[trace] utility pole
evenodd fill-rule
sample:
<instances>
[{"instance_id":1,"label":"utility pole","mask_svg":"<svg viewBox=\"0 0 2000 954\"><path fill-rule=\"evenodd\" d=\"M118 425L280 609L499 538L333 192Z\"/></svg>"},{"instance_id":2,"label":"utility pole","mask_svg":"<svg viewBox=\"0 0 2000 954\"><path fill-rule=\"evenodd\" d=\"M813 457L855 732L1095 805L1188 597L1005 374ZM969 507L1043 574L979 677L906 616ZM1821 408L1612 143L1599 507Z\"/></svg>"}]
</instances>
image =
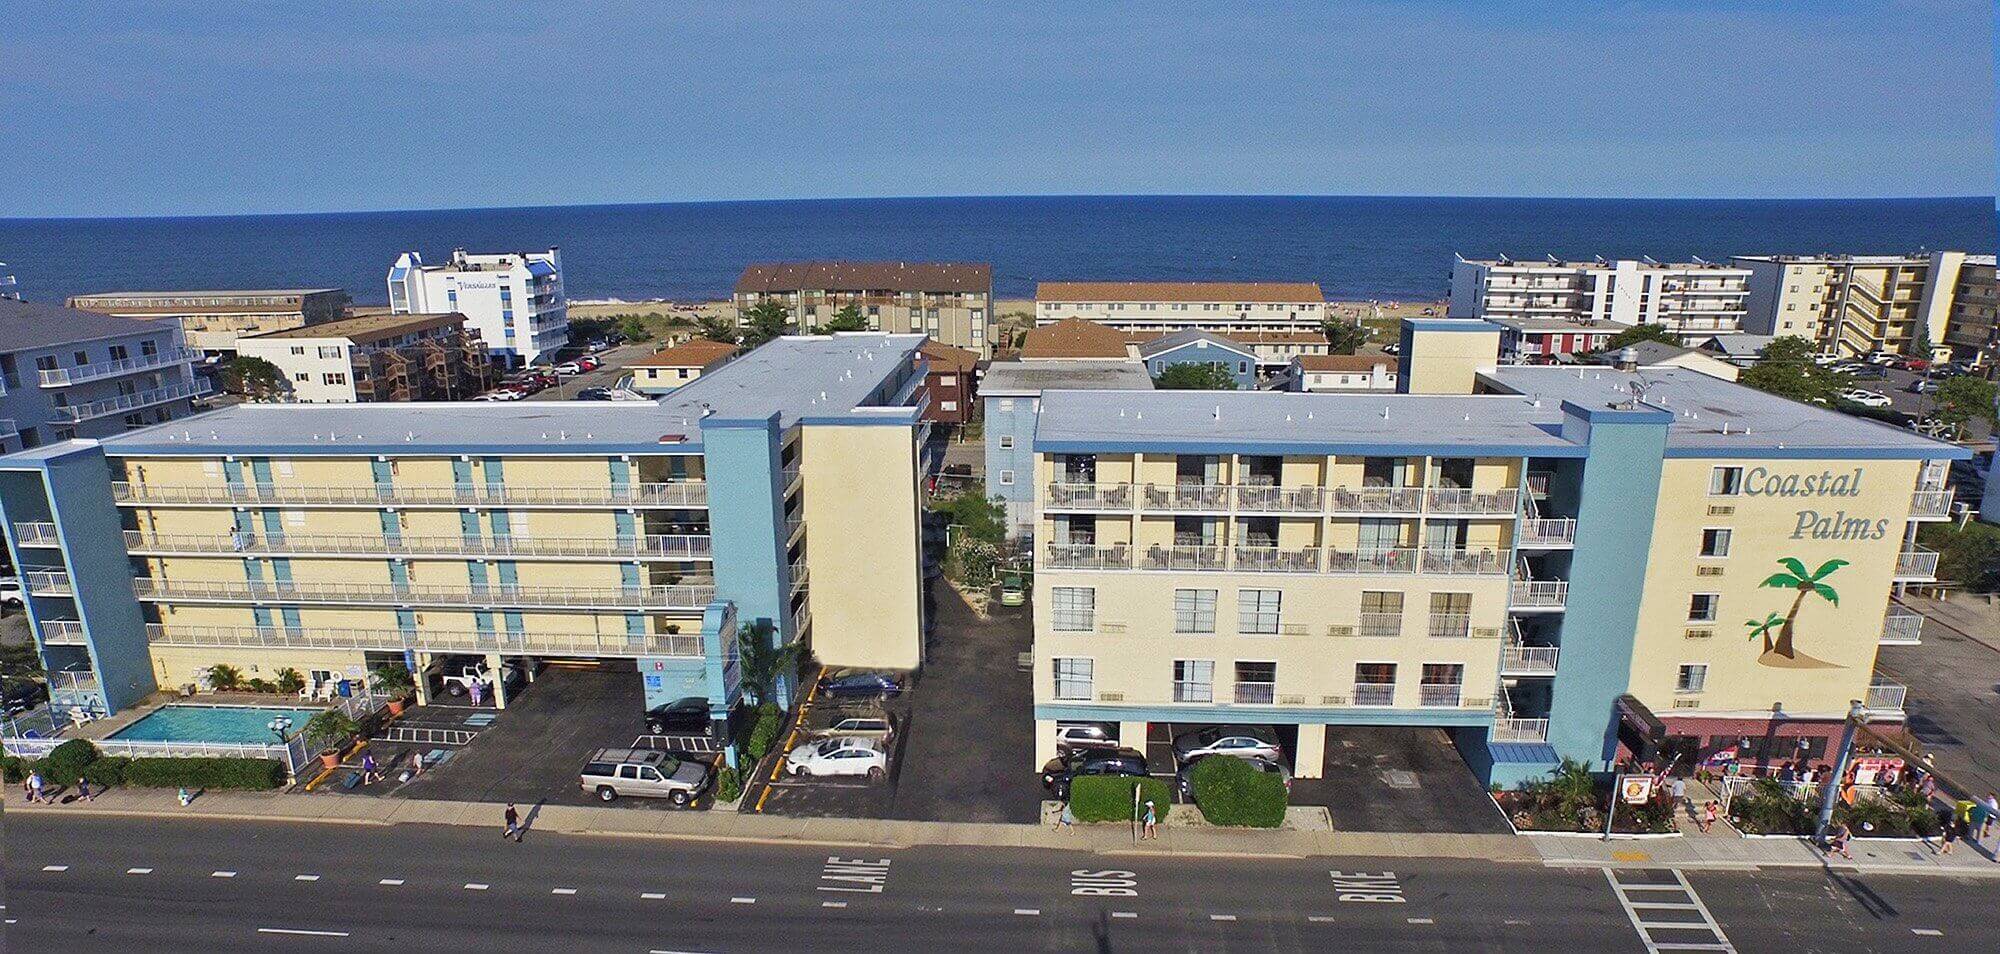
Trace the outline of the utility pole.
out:
<instances>
[{"instance_id":1,"label":"utility pole","mask_svg":"<svg viewBox=\"0 0 2000 954\"><path fill-rule=\"evenodd\" d=\"M1850 709L1845 723L1837 760L1822 792L1822 802L1814 837L1816 842L1824 843L1825 835L1830 825L1840 786L1852 758L1852 752L1857 730L1867 722L1867 709L1861 701L1855 700L1850 702Z\"/></svg>"}]
</instances>

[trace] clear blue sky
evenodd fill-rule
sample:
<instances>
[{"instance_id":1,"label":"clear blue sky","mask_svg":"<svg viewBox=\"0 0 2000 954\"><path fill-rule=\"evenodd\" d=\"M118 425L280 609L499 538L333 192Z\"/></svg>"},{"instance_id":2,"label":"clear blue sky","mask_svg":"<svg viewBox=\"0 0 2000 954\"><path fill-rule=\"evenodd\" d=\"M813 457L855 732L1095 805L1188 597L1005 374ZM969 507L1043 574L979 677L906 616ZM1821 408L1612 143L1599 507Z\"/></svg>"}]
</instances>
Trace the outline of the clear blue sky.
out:
<instances>
[{"instance_id":1,"label":"clear blue sky","mask_svg":"<svg viewBox=\"0 0 2000 954\"><path fill-rule=\"evenodd\" d=\"M1068 193L1247 193L1646 196L1826 196L1993 195L1995 178L1994 16L1990 0L1661 0L1657 2L1091 3L666 2L96 2L13 0L0 30L0 216L259 212L834 196Z\"/></svg>"}]
</instances>

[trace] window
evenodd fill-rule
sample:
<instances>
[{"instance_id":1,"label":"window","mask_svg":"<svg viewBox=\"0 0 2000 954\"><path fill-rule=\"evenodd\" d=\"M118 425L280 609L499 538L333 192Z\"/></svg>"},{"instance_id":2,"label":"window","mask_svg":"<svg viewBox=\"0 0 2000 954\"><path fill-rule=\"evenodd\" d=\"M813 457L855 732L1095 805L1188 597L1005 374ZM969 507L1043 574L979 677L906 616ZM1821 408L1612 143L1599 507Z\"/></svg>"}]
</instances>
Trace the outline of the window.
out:
<instances>
[{"instance_id":1,"label":"window","mask_svg":"<svg viewBox=\"0 0 2000 954\"><path fill-rule=\"evenodd\" d=\"M1084 587L1053 587L1051 591L1052 615L1052 628L1057 631L1091 631L1094 625L1094 588Z\"/></svg>"},{"instance_id":2,"label":"window","mask_svg":"<svg viewBox=\"0 0 2000 954\"><path fill-rule=\"evenodd\" d=\"M73 353L73 361L75 365L81 367L90 364L88 352L84 350L78 350Z\"/></svg>"},{"instance_id":3,"label":"window","mask_svg":"<svg viewBox=\"0 0 2000 954\"><path fill-rule=\"evenodd\" d=\"M998 401L998 410L1005 412L1014 410L1014 399L1002 399ZM1003 436L1002 441L1010 441L1011 439ZM1010 442L1003 446L1011 446Z\"/></svg>"},{"instance_id":4,"label":"window","mask_svg":"<svg viewBox=\"0 0 2000 954\"><path fill-rule=\"evenodd\" d=\"M1463 638L1470 636L1471 593L1431 593L1430 602L1429 635L1436 638Z\"/></svg>"},{"instance_id":5,"label":"window","mask_svg":"<svg viewBox=\"0 0 2000 954\"><path fill-rule=\"evenodd\" d=\"M956 375L941 375L939 378L939 387L957 387L957 379Z\"/></svg>"},{"instance_id":6,"label":"window","mask_svg":"<svg viewBox=\"0 0 2000 954\"><path fill-rule=\"evenodd\" d=\"M347 381L347 375L344 373L334 373L331 372L323 374L323 385L344 385Z\"/></svg>"},{"instance_id":7,"label":"window","mask_svg":"<svg viewBox=\"0 0 2000 954\"><path fill-rule=\"evenodd\" d=\"M956 401L943 401L940 406L942 412L955 412L958 406Z\"/></svg>"},{"instance_id":8,"label":"window","mask_svg":"<svg viewBox=\"0 0 2000 954\"><path fill-rule=\"evenodd\" d=\"M1702 531L1700 556L1705 557L1721 558L1728 557L1732 533L1730 529L1710 528Z\"/></svg>"},{"instance_id":9,"label":"window","mask_svg":"<svg viewBox=\"0 0 2000 954\"><path fill-rule=\"evenodd\" d=\"M304 346L292 346L289 350L293 356L303 356L306 350Z\"/></svg>"},{"instance_id":10,"label":"window","mask_svg":"<svg viewBox=\"0 0 2000 954\"><path fill-rule=\"evenodd\" d=\"M1010 470L1003 470L999 472L999 483L1004 486L1011 486L1014 482L1014 471Z\"/></svg>"},{"instance_id":11,"label":"window","mask_svg":"<svg viewBox=\"0 0 2000 954\"><path fill-rule=\"evenodd\" d=\"M1742 491L1743 468L1739 466L1719 466L1712 470L1709 492L1711 495L1730 496L1739 495Z\"/></svg>"},{"instance_id":12,"label":"window","mask_svg":"<svg viewBox=\"0 0 2000 954\"><path fill-rule=\"evenodd\" d=\"M1213 701L1213 684L1214 662L1210 660L1176 660L1173 664L1173 702L1209 703Z\"/></svg>"},{"instance_id":13,"label":"window","mask_svg":"<svg viewBox=\"0 0 2000 954\"><path fill-rule=\"evenodd\" d=\"M1055 698L1063 700L1086 700L1093 697L1094 659L1069 657L1059 657L1052 660Z\"/></svg>"},{"instance_id":14,"label":"window","mask_svg":"<svg viewBox=\"0 0 2000 954\"><path fill-rule=\"evenodd\" d=\"M1676 693L1697 693L1704 690L1707 665L1703 664L1684 664L1679 666L1675 689Z\"/></svg>"},{"instance_id":15,"label":"window","mask_svg":"<svg viewBox=\"0 0 2000 954\"><path fill-rule=\"evenodd\" d=\"M1257 704L1272 704L1275 700L1276 662L1238 662L1234 664L1235 674L1234 701L1238 703Z\"/></svg>"},{"instance_id":16,"label":"window","mask_svg":"<svg viewBox=\"0 0 2000 954\"><path fill-rule=\"evenodd\" d=\"M1688 618L1690 622L1711 622L1716 619L1719 601L1719 594L1702 593L1691 596Z\"/></svg>"},{"instance_id":17,"label":"window","mask_svg":"<svg viewBox=\"0 0 2000 954\"><path fill-rule=\"evenodd\" d=\"M1464 666L1458 663L1427 663L1422 666L1420 685L1420 706L1458 707L1461 703Z\"/></svg>"},{"instance_id":18,"label":"window","mask_svg":"<svg viewBox=\"0 0 2000 954\"><path fill-rule=\"evenodd\" d=\"M1175 594L1175 633L1215 633L1217 589L1176 589Z\"/></svg>"},{"instance_id":19,"label":"window","mask_svg":"<svg viewBox=\"0 0 2000 954\"><path fill-rule=\"evenodd\" d=\"M311 379L309 373L305 372L296 372L294 378L296 382L307 382Z\"/></svg>"},{"instance_id":20,"label":"window","mask_svg":"<svg viewBox=\"0 0 2000 954\"><path fill-rule=\"evenodd\" d=\"M1248 374L1248 363L1240 361L1237 364L1237 374Z\"/></svg>"},{"instance_id":21,"label":"window","mask_svg":"<svg viewBox=\"0 0 2000 954\"><path fill-rule=\"evenodd\" d=\"M1281 590L1244 589L1238 591L1239 613L1238 631L1242 634L1259 634L1276 635L1279 631Z\"/></svg>"},{"instance_id":22,"label":"window","mask_svg":"<svg viewBox=\"0 0 2000 954\"><path fill-rule=\"evenodd\" d=\"M1388 591L1363 591L1361 601L1359 635L1366 637L1395 637L1400 635L1404 603L1404 593Z\"/></svg>"},{"instance_id":23,"label":"window","mask_svg":"<svg viewBox=\"0 0 2000 954\"><path fill-rule=\"evenodd\" d=\"M149 340L140 342L141 356L155 356L158 352L158 347L157 342Z\"/></svg>"},{"instance_id":24,"label":"window","mask_svg":"<svg viewBox=\"0 0 2000 954\"><path fill-rule=\"evenodd\" d=\"M1003 450L1009 450L1015 448L1015 438L1011 435L1001 435L999 439L999 447ZM1008 402L1002 402L1004 407Z\"/></svg>"}]
</instances>

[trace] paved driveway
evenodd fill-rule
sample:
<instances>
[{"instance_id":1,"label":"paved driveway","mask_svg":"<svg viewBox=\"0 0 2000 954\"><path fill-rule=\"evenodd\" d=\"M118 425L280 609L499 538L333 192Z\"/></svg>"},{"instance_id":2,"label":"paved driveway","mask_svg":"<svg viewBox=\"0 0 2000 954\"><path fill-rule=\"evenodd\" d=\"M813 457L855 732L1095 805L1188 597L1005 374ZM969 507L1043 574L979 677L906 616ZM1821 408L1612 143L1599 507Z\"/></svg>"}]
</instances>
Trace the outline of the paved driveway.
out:
<instances>
[{"instance_id":1,"label":"paved driveway","mask_svg":"<svg viewBox=\"0 0 2000 954\"><path fill-rule=\"evenodd\" d=\"M1943 603L1911 597L1907 604L1928 616L1920 646L1884 646L1877 655L1877 671L1910 687L1906 704L1908 728L1936 758L1941 770L1982 792L2000 790L2000 609L1985 605L1979 597L1962 597Z\"/></svg>"},{"instance_id":2,"label":"paved driveway","mask_svg":"<svg viewBox=\"0 0 2000 954\"><path fill-rule=\"evenodd\" d=\"M1457 752L1446 731L1432 728L1327 726L1324 778L1295 780L1292 803L1327 805L1337 831L1508 833L1510 829L1503 815Z\"/></svg>"}]
</instances>

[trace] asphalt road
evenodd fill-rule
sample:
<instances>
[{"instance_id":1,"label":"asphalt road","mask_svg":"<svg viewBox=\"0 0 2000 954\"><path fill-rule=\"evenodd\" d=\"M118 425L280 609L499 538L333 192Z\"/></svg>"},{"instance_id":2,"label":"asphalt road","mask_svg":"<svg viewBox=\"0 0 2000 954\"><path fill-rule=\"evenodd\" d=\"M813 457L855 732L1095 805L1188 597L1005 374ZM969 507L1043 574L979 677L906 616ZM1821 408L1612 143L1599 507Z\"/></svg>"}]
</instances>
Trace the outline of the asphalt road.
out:
<instances>
[{"instance_id":1,"label":"asphalt road","mask_svg":"<svg viewBox=\"0 0 2000 954\"><path fill-rule=\"evenodd\" d=\"M424 826L380 827L37 816L7 819L7 939L17 950L250 951L553 951L718 952L758 950L1647 951L1603 871L1426 859L1205 859L995 848L868 849L529 835L521 845L502 841L496 830ZM1840 876L1803 871L1688 874L1700 913L1668 891L1633 893L1656 905L1642 919L1685 923L1709 912L1735 951L1963 951L2000 949L2000 929L1987 914L2000 899L2000 881ZM1618 872L1625 882L1672 883L1669 872Z\"/></svg>"}]
</instances>

